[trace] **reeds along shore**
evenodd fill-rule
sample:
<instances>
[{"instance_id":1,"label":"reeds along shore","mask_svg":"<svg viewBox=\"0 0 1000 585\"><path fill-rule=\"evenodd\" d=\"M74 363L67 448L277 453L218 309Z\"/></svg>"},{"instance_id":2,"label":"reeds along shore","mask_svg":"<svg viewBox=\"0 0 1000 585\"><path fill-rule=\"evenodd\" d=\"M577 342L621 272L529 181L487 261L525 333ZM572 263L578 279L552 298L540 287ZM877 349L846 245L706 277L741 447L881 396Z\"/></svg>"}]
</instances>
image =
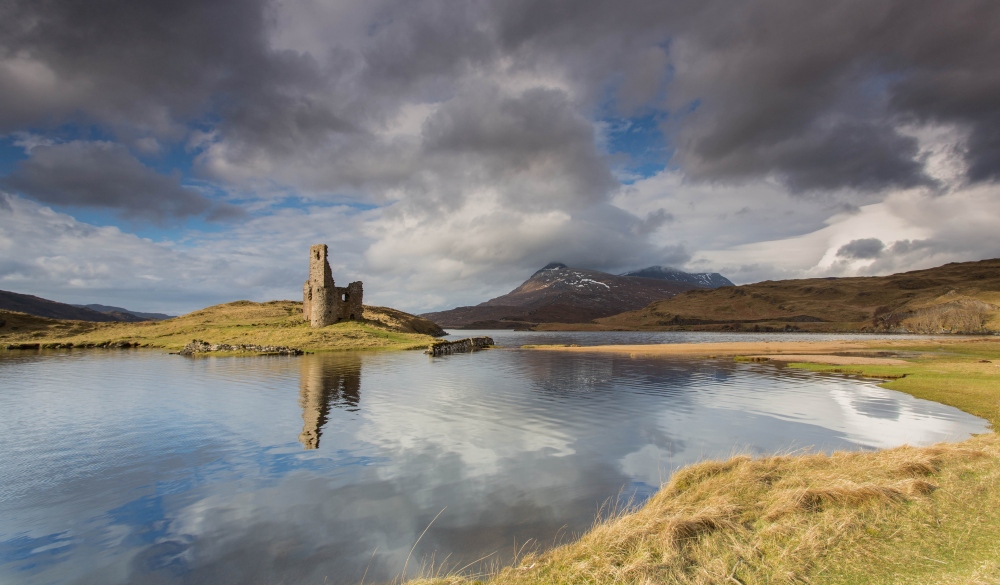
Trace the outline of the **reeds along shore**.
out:
<instances>
[{"instance_id":1,"label":"reeds along shore","mask_svg":"<svg viewBox=\"0 0 1000 585\"><path fill-rule=\"evenodd\" d=\"M607 584L618 583L738 584L747 585L808 583L881 584L1000 584L1000 438L992 432L960 442L918 448L906 446L877 452L786 455L755 459L741 455L725 461L709 461L682 468L641 508L599 521L589 532L565 546L521 557L516 565L482 576L440 575L411 582L424 585L486 583L524 585L575 583ZM885 386L952 405L989 420L995 429L1000 419L1000 340L952 340L892 345L889 349L920 355L904 365L799 365L810 369L891 378ZM886 350L886 345L867 344L870 350Z\"/></svg>"}]
</instances>

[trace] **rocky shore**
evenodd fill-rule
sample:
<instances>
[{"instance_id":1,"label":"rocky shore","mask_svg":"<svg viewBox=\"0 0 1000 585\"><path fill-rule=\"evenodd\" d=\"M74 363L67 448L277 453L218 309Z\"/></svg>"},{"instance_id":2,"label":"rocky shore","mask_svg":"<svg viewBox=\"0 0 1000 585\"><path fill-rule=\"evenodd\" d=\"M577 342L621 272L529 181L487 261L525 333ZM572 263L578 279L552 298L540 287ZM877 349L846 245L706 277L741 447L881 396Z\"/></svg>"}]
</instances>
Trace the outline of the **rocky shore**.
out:
<instances>
[{"instance_id":1,"label":"rocky shore","mask_svg":"<svg viewBox=\"0 0 1000 585\"><path fill-rule=\"evenodd\" d=\"M186 345L178 354L189 356L197 354L216 352L239 353L249 353L271 355L301 355L304 353L302 349L284 346L264 345L242 344L237 345L223 344L212 344L202 340L195 339Z\"/></svg>"},{"instance_id":2,"label":"rocky shore","mask_svg":"<svg viewBox=\"0 0 1000 585\"><path fill-rule=\"evenodd\" d=\"M118 341L107 341L98 343L89 342L87 343L57 342L35 343L19 343L7 344L3 347L8 350L26 350L49 349L93 348L118 349L126 349L140 347L140 342Z\"/></svg>"}]
</instances>

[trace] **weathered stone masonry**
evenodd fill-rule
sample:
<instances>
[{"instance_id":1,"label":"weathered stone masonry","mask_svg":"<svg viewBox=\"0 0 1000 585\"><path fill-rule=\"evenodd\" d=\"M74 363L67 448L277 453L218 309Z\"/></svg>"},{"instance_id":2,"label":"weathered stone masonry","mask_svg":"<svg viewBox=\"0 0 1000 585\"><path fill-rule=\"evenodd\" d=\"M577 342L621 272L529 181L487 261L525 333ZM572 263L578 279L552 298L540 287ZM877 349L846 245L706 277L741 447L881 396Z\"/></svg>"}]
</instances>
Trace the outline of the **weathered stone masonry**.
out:
<instances>
[{"instance_id":1,"label":"weathered stone masonry","mask_svg":"<svg viewBox=\"0 0 1000 585\"><path fill-rule=\"evenodd\" d=\"M346 287L336 287L328 260L328 247L324 244L318 244L310 247L310 275L303 288L303 318L310 322L312 327L324 327L342 320L362 319L363 309L363 286L361 281L351 283Z\"/></svg>"},{"instance_id":2,"label":"weathered stone masonry","mask_svg":"<svg viewBox=\"0 0 1000 585\"><path fill-rule=\"evenodd\" d=\"M463 339L454 341L438 341L430 345L424 353L433 356L439 356L457 353L470 352L493 347L494 343L493 339L489 337L483 336Z\"/></svg>"}]
</instances>

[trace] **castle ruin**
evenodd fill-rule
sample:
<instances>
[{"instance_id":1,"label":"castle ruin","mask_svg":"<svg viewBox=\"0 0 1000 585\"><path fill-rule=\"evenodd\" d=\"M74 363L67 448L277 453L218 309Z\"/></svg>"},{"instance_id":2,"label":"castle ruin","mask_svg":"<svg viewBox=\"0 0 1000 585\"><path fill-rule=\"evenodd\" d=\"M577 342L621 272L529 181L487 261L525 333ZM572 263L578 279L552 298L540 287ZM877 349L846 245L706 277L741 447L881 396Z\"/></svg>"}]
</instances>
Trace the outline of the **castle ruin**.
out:
<instances>
[{"instance_id":1,"label":"castle ruin","mask_svg":"<svg viewBox=\"0 0 1000 585\"><path fill-rule=\"evenodd\" d=\"M323 327L344 320L361 319L363 314L363 289L361 281L351 283L346 287L336 287L327 257L328 249L326 244L317 244L310 247L310 270L309 279L305 282L303 290L303 318L310 322L312 327Z\"/></svg>"}]
</instances>

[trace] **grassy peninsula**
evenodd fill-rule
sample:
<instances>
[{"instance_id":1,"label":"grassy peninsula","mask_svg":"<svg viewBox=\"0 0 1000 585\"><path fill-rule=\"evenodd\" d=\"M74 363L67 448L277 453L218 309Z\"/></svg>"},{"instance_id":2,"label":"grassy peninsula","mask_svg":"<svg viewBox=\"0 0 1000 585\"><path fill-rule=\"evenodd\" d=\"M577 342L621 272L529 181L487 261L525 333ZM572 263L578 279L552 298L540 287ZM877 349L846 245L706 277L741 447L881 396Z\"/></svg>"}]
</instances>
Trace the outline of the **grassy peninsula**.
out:
<instances>
[{"instance_id":1,"label":"grassy peninsula","mask_svg":"<svg viewBox=\"0 0 1000 585\"><path fill-rule=\"evenodd\" d=\"M425 347L443 332L437 325L425 319L385 307L364 306L363 320L342 322L314 330L302 317L302 303L293 301L274 301L262 303L238 301L210 307L168 320L133 323L101 323L50 319L14 312L0 311L0 347L23 344L39 344L44 347L104 345L122 342L177 351L194 338L214 343L289 346L309 351L379 349L412 349Z\"/></svg>"},{"instance_id":2,"label":"grassy peninsula","mask_svg":"<svg viewBox=\"0 0 1000 585\"><path fill-rule=\"evenodd\" d=\"M479 583L523 585L653 583L753 585L807 583L852 584L1000 584L1000 437L992 432L965 441L920 448L903 447L869 453L797 454L756 458L741 456L724 461L707 461L681 469L642 508L603 520L575 542L547 551L525 555L513 566L482 576L440 576L413 581L423 585L461 585ZM952 405L989 420L995 429L1000 423L1000 341L993 339L958 339L864 344L862 355L906 354L906 363L868 363L850 366L795 362L789 366L817 371L887 378L886 387ZM767 355L770 349L761 343L751 353ZM588 351L566 347L558 351Z\"/></svg>"}]
</instances>

